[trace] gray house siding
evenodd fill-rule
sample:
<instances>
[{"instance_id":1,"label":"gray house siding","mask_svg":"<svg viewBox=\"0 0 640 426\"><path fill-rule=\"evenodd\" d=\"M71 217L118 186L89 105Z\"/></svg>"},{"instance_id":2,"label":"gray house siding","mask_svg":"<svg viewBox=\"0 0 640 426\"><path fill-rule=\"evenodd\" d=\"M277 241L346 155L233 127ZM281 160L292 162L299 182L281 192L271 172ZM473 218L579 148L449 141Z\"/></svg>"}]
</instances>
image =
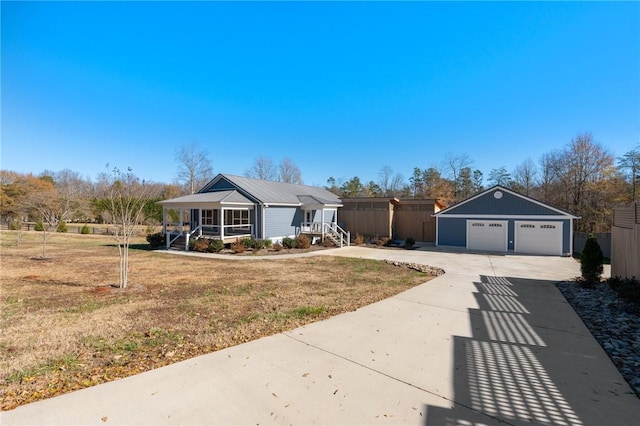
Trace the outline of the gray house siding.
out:
<instances>
[{"instance_id":1,"label":"gray house siding","mask_svg":"<svg viewBox=\"0 0 640 426\"><path fill-rule=\"evenodd\" d=\"M502 197L498 199L494 198L494 193L501 190L497 187L496 189L466 203L456 206L451 207L447 214L482 215L487 215L496 214L498 210L501 215L558 215L558 212L509 193L502 191Z\"/></svg>"},{"instance_id":2,"label":"gray house siding","mask_svg":"<svg viewBox=\"0 0 640 426\"><path fill-rule=\"evenodd\" d=\"M466 247L467 243L466 238L467 220L473 220L473 217L465 218L454 218L438 217L438 245L458 247ZM571 249L571 219L551 219L537 218L530 220L544 222L562 222L563 226L562 243L562 253L570 253ZM515 249L514 245L515 237L515 221L520 221L523 219L515 218L513 219L506 219L508 223L508 244L507 246L509 252ZM503 218L482 216L481 220L506 220Z\"/></svg>"},{"instance_id":3,"label":"gray house siding","mask_svg":"<svg viewBox=\"0 0 640 426\"><path fill-rule=\"evenodd\" d=\"M296 233L296 228L303 220L303 216L302 212L299 208L291 207L272 207L274 206L265 209L266 231L264 238L279 239L286 236L291 237L295 237Z\"/></svg>"}]
</instances>

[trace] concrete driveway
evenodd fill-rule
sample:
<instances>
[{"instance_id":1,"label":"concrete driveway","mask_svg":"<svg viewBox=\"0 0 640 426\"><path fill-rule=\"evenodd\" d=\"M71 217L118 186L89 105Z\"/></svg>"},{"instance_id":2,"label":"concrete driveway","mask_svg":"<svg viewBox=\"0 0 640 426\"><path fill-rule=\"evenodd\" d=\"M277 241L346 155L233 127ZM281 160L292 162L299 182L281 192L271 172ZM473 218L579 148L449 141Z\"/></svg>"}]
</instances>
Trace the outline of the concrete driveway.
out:
<instances>
[{"instance_id":1,"label":"concrete driveway","mask_svg":"<svg viewBox=\"0 0 640 426\"><path fill-rule=\"evenodd\" d=\"M446 274L432 281L375 304L321 322L127 378L25 406L1 414L2 425L21 424L377 424L478 425L508 424L611 425L640 425L640 402L553 283L579 275L578 263L569 258L454 253L428 249L408 251L351 247L326 251L321 254L417 262L445 268Z\"/></svg>"}]
</instances>

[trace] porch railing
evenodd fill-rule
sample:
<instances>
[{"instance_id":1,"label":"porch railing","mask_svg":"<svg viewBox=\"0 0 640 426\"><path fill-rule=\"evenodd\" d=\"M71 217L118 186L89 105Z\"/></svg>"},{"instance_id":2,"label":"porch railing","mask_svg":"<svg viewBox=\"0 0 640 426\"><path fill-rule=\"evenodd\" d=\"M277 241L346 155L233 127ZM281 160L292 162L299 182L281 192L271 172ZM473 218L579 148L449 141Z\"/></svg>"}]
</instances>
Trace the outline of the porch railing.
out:
<instances>
[{"instance_id":1,"label":"porch railing","mask_svg":"<svg viewBox=\"0 0 640 426\"><path fill-rule=\"evenodd\" d=\"M321 234L323 240L327 238L331 239L335 244L342 248L345 245L350 246L350 232L346 231L335 223L321 222L301 222L298 234L299 233Z\"/></svg>"},{"instance_id":2,"label":"porch railing","mask_svg":"<svg viewBox=\"0 0 640 426\"><path fill-rule=\"evenodd\" d=\"M342 228L336 223L323 223L323 238L326 236L332 240L341 248L345 245L350 246L350 232L346 231Z\"/></svg>"}]
</instances>

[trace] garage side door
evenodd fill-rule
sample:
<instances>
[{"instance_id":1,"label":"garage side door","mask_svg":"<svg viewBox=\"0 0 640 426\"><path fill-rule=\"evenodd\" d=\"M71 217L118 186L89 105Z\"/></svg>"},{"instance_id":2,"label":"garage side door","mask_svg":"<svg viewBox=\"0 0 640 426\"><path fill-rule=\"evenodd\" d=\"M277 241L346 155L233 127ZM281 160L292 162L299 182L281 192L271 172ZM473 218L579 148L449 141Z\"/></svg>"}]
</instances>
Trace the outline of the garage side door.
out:
<instances>
[{"instance_id":1,"label":"garage side door","mask_svg":"<svg viewBox=\"0 0 640 426\"><path fill-rule=\"evenodd\" d=\"M515 221L515 252L526 254L553 255L562 255L562 248L563 222L517 221Z\"/></svg>"},{"instance_id":2,"label":"garage side door","mask_svg":"<svg viewBox=\"0 0 640 426\"><path fill-rule=\"evenodd\" d=\"M470 220L467 220L467 248L473 250L492 251L507 252L507 221Z\"/></svg>"}]
</instances>

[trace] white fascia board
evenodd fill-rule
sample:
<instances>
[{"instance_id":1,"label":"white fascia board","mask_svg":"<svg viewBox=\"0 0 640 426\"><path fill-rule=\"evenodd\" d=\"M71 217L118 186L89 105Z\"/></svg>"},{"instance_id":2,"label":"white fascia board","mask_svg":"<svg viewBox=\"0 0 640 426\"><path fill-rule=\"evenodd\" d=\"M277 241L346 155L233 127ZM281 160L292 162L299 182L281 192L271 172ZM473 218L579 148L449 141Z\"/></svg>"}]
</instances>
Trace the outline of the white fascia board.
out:
<instances>
[{"instance_id":1,"label":"white fascia board","mask_svg":"<svg viewBox=\"0 0 640 426\"><path fill-rule=\"evenodd\" d=\"M455 217L456 215L447 214L447 211L452 211L459 207L472 201L492 191L497 189L501 191L506 192L514 196L533 203L558 213L568 220L568 218L575 219L581 219L579 217L544 203L499 185L495 185L459 203L442 210L439 212L433 214L432 216L440 216Z\"/></svg>"},{"instance_id":2,"label":"white fascia board","mask_svg":"<svg viewBox=\"0 0 640 426\"><path fill-rule=\"evenodd\" d=\"M254 207L257 205L254 203L241 203L227 202L223 201L219 203L222 206L245 206Z\"/></svg>"},{"instance_id":3,"label":"white fascia board","mask_svg":"<svg viewBox=\"0 0 640 426\"><path fill-rule=\"evenodd\" d=\"M565 216L555 215L504 215L482 214L445 214L443 215L437 215L436 218L455 218L478 219L514 219L516 220L520 219L529 220L556 220L561 219L565 220L577 218L575 216L563 215Z\"/></svg>"}]
</instances>

